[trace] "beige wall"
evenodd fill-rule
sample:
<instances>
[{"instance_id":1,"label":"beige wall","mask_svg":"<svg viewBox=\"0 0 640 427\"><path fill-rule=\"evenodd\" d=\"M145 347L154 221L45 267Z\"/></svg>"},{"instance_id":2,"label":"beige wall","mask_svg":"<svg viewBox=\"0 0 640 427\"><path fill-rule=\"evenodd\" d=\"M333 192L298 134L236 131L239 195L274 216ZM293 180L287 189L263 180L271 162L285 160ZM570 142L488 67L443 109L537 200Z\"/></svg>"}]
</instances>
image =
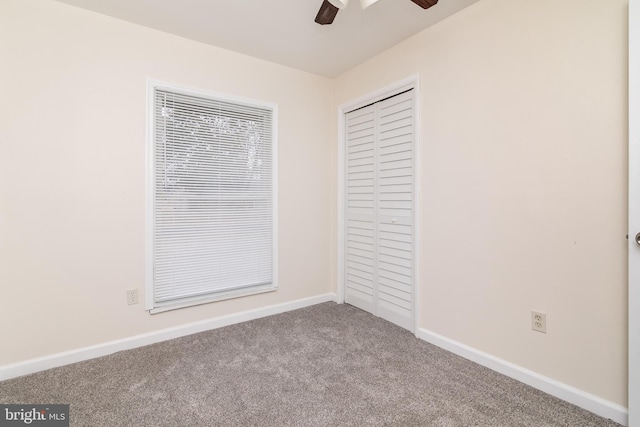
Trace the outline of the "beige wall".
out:
<instances>
[{"instance_id":1,"label":"beige wall","mask_svg":"<svg viewBox=\"0 0 640 427\"><path fill-rule=\"evenodd\" d=\"M399 45L333 81L101 16L48 0L2 0L0 6L0 202L0 325L3 334L0 366L239 311L335 291L336 252L336 106L418 72L420 79L421 199L420 326L626 407L626 18L627 0L484 0ZM126 306L125 289L144 286L144 239L145 85L148 78L279 104L279 291L151 316L140 305ZM547 311L548 333L544 335L530 331L530 309Z\"/></svg>"},{"instance_id":2,"label":"beige wall","mask_svg":"<svg viewBox=\"0 0 640 427\"><path fill-rule=\"evenodd\" d=\"M183 39L47 0L1 0L0 5L0 283L1 366L235 312L328 293L333 278L328 267L332 250L331 213L331 129L326 126L333 120L331 80ZM144 312L144 305L126 306L125 289L144 288L145 159L146 78L151 78L191 87L276 103L279 108L279 291L154 315Z\"/></svg>"},{"instance_id":3,"label":"beige wall","mask_svg":"<svg viewBox=\"0 0 640 427\"><path fill-rule=\"evenodd\" d=\"M627 403L626 336L626 202L627 0L483 0L341 76L336 82L336 106L418 72L421 87L420 100L421 188L420 325L419 326L626 407ZM547 311L548 334L530 331L530 310Z\"/></svg>"}]
</instances>

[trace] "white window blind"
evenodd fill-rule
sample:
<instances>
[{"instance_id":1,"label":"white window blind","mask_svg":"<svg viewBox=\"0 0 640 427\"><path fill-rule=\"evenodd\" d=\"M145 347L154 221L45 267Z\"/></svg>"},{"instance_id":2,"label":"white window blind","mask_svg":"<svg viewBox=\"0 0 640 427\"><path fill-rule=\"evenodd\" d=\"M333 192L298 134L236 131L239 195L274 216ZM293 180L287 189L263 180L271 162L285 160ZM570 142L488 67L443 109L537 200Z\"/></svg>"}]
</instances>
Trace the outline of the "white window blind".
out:
<instances>
[{"instance_id":1,"label":"white window blind","mask_svg":"<svg viewBox=\"0 0 640 427\"><path fill-rule=\"evenodd\" d=\"M161 310L274 289L274 166L273 107L249 104L215 98L205 95L153 86L152 162L153 166L152 300L150 309Z\"/></svg>"}]
</instances>

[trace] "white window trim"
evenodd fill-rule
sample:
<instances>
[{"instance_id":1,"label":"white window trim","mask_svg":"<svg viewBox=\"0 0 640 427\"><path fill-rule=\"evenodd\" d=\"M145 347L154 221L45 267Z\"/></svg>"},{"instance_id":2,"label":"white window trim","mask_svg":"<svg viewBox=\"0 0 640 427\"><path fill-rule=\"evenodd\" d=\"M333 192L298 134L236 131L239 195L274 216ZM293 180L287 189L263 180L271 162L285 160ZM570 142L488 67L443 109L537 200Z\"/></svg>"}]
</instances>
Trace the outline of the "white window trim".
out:
<instances>
[{"instance_id":1,"label":"white window trim","mask_svg":"<svg viewBox=\"0 0 640 427\"><path fill-rule=\"evenodd\" d=\"M182 86L156 80L148 79L146 94L147 100L146 121L147 125L146 134L145 161L146 172L145 177L146 200L145 227L145 308L150 314L154 314L177 309L229 299L275 291L278 286L278 218L278 197L277 188L278 152L277 147L278 136L277 132L278 114L277 104ZM154 307L154 283L153 278L154 256L154 214L155 208L154 185L154 166L153 162L154 142L154 92L156 88L174 90L188 95L212 97L222 101L232 102L262 108L272 109L272 159L273 223L272 227L273 235L273 249L272 283L263 286L232 290L218 293L204 297L197 297L174 304L160 307Z\"/></svg>"}]
</instances>

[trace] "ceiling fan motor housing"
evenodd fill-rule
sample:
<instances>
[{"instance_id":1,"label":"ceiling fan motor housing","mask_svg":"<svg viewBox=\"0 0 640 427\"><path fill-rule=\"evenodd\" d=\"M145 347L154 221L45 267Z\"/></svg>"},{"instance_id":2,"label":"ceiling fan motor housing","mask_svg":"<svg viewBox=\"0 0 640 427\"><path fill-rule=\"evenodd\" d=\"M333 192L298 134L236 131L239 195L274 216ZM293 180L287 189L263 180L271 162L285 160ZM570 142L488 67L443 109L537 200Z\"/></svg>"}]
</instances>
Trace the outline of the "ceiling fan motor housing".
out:
<instances>
[{"instance_id":1,"label":"ceiling fan motor housing","mask_svg":"<svg viewBox=\"0 0 640 427\"><path fill-rule=\"evenodd\" d=\"M438 3L438 0L412 0L414 3L418 5L424 9L428 9L428 8L433 6Z\"/></svg>"}]
</instances>

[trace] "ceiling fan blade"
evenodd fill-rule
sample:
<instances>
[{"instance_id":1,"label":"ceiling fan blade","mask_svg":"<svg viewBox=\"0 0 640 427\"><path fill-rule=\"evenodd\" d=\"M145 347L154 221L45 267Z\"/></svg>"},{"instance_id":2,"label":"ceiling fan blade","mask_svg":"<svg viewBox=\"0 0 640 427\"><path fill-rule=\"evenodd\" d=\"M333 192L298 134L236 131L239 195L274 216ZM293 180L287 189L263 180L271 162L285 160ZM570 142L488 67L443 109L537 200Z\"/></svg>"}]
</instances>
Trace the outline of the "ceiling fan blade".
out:
<instances>
[{"instance_id":1,"label":"ceiling fan blade","mask_svg":"<svg viewBox=\"0 0 640 427\"><path fill-rule=\"evenodd\" d=\"M315 19L316 23L323 25L331 24L334 20L338 12L339 8L330 3L328 0L323 0L322 4Z\"/></svg>"},{"instance_id":2,"label":"ceiling fan blade","mask_svg":"<svg viewBox=\"0 0 640 427\"><path fill-rule=\"evenodd\" d=\"M438 0L410 0L413 2L418 5L424 9L427 9L433 6L438 3Z\"/></svg>"}]
</instances>

